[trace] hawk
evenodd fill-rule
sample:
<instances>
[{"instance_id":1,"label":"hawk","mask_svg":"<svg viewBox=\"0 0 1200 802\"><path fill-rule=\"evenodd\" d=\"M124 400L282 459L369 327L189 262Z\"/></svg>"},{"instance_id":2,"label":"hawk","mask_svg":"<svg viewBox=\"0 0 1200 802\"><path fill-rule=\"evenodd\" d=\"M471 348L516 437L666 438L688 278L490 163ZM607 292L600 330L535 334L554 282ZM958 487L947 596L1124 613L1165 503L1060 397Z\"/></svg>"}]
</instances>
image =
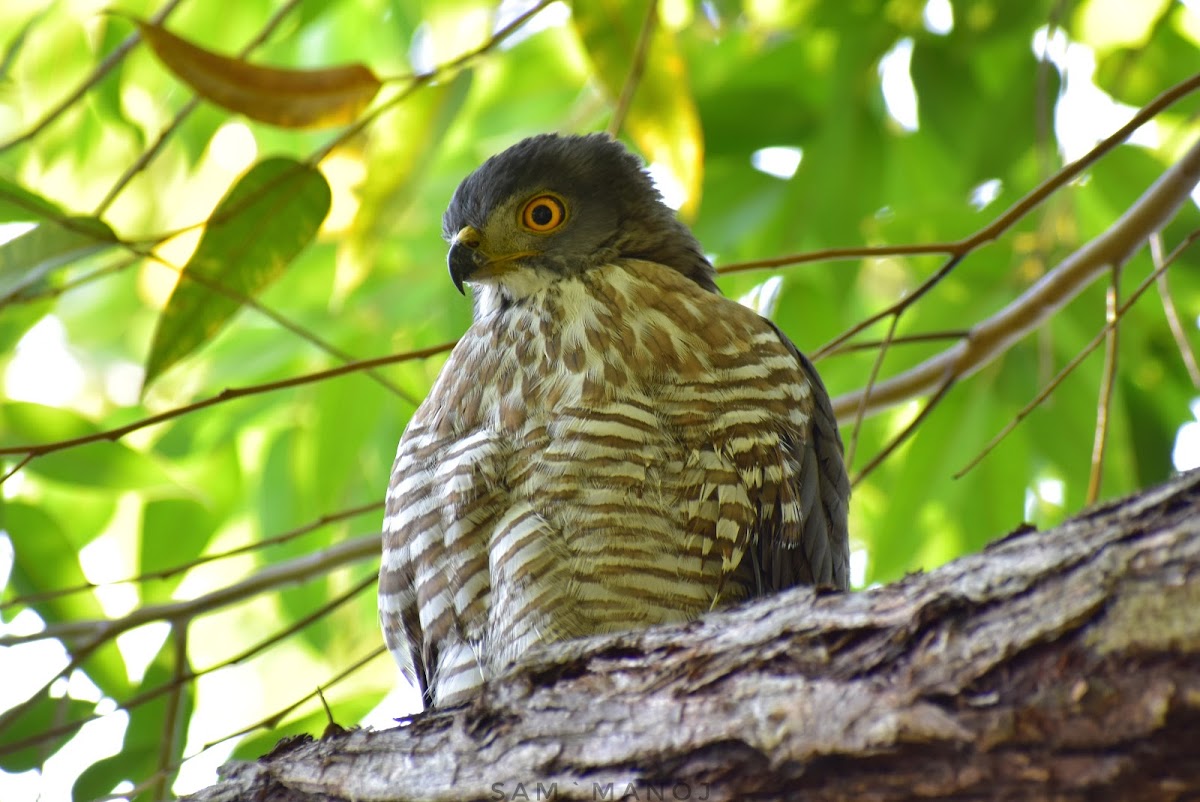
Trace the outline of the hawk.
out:
<instances>
[{"instance_id":1,"label":"hawk","mask_svg":"<svg viewBox=\"0 0 1200 802\"><path fill-rule=\"evenodd\" d=\"M605 134L534 136L489 159L457 187L443 219L451 280L473 288L474 318L401 438L387 493L378 606L386 644L408 678L435 707L460 703L535 644L687 620L716 607L805 583L847 588L849 484L838 430L826 390L811 363L772 322L719 293L713 268L693 235L664 203L638 158Z\"/></svg>"}]
</instances>

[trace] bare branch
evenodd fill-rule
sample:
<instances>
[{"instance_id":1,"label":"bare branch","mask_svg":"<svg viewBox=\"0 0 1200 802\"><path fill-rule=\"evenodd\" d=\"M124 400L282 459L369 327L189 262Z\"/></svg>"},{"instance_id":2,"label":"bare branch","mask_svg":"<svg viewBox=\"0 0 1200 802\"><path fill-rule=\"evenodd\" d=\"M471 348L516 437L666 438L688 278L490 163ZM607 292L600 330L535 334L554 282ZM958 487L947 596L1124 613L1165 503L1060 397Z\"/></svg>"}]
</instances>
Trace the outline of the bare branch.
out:
<instances>
[{"instance_id":1,"label":"bare branch","mask_svg":"<svg viewBox=\"0 0 1200 802\"><path fill-rule=\"evenodd\" d=\"M360 800L426 801L498 798L535 800L535 788L550 789L557 800L631 799L806 800L1016 799L1045 801L1100 799L1179 800L1200 781L1194 738L1200 717L1200 619L1193 614L1197 587L1186 579L1200 571L1200 473L1193 472L1140 495L1090 511L1049 532L1021 531L941 568L863 593L833 594L798 588L684 624L557 643L531 652L464 706L416 715L385 731L356 730L315 741L292 741L256 761L233 761L221 769L221 783L187 798L190 802Z\"/></svg>"},{"instance_id":2,"label":"bare branch","mask_svg":"<svg viewBox=\"0 0 1200 802\"><path fill-rule=\"evenodd\" d=\"M926 393L950 376L957 380L968 377L999 356L1071 300L1107 268L1124 263L1141 244L1175 214L1200 179L1200 146L1200 141L1163 174L1113 226L1077 250L1006 307L973 327L965 340L912 368L879 384L867 399L867 414L874 413L907 399ZM863 390L841 395L832 402L839 419L848 419L862 403Z\"/></svg>"}]
</instances>

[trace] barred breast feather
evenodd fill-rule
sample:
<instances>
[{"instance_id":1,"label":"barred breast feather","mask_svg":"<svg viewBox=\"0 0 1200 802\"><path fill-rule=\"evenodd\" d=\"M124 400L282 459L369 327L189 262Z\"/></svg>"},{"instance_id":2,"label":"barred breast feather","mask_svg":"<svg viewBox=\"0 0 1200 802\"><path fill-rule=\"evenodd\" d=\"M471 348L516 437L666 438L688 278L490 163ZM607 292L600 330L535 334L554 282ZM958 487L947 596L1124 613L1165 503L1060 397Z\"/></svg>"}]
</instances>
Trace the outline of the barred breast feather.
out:
<instances>
[{"instance_id":1,"label":"barred breast feather","mask_svg":"<svg viewBox=\"0 0 1200 802\"><path fill-rule=\"evenodd\" d=\"M846 507L849 492L837 430L825 391L808 361L764 318L660 264L631 260L598 267L481 314L454 350L430 394L414 415L400 443L388 491L380 585L380 614L387 644L408 676L435 706L459 703L534 644L688 619L717 606L803 583L847 585Z\"/></svg>"}]
</instances>

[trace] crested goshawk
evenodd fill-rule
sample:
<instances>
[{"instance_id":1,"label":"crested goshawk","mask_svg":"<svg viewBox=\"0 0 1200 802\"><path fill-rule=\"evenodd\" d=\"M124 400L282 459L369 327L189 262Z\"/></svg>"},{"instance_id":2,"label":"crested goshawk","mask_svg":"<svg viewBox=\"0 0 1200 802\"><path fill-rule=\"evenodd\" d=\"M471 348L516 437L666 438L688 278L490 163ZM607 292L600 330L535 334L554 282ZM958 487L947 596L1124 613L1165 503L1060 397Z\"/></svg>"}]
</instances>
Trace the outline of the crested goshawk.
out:
<instances>
[{"instance_id":1,"label":"crested goshawk","mask_svg":"<svg viewBox=\"0 0 1200 802\"><path fill-rule=\"evenodd\" d=\"M379 591L380 618L388 648L428 704L458 704L534 644L686 620L713 608L804 583L847 587L849 484L830 400L813 366L772 322L718 293L713 267L690 231L663 202L639 160L611 137L595 135L532 137L489 159L459 185L443 218L451 279L473 287L474 319L401 438L387 494Z\"/></svg>"}]
</instances>

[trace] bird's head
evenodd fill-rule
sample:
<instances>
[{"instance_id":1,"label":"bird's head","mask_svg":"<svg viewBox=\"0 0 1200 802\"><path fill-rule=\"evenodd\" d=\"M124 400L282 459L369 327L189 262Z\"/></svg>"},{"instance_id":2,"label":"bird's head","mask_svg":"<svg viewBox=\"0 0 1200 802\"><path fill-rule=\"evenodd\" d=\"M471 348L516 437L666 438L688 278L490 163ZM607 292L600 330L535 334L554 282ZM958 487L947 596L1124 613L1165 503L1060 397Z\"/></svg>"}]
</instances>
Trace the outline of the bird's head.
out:
<instances>
[{"instance_id":1,"label":"bird's head","mask_svg":"<svg viewBox=\"0 0 1200 802\"><path fill-rule=\"evenodd\" d=\"M451 245L448 258L450 276L461 293L464 282L495 287L508 300L517 300L561 280L622 259L640 259L661 263L715 292L714 271L690 231L665 204L636 156L605 134L566 136L547 134L528 138L489 159L458 186L443 217L443 235Z\"/></svg>"}]
</instances>

